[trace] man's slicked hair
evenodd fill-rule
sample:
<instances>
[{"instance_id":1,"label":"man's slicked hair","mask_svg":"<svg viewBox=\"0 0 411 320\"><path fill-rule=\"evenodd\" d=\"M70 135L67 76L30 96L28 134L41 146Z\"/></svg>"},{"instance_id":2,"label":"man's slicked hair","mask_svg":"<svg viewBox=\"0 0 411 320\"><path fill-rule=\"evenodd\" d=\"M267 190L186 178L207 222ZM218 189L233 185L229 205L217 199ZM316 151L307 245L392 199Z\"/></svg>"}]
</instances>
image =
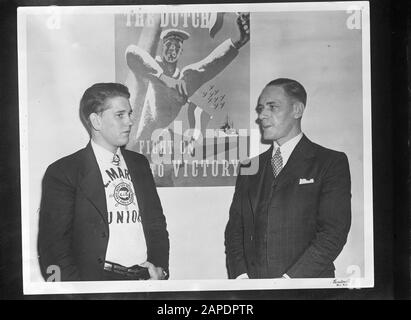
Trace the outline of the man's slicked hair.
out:
<instances>
[{"instance_id":1,"label":"man's slicked hair","mask_svg":"<svg viewBox=\"0 0 411 320\"><path fill-rule=\"evenodd\" d=\"M279 78L274 80L273 80L266 85L267 86L278 86L283 88L287 95L302 103L305 107L307 99L307 95L306 91L302 85L297 81L292 79L284 78Z\"/></svg>"},{"instance_id":2,"label":"man's slicked hair","mask_svg":"<svg viewBox=\"0 0 411 320\"><path fill-rule=\"evenodd\" d=\"M80 119L90 135L91 133L92 126L89 118L92 113L98 113L102 112L108 108L105 104L106 99L120 96L129 99L130 95L128 88L122 84L118 83L97 83L86 89L80 101L80 107L79 109Z\"/></svg>"}]
</instances>

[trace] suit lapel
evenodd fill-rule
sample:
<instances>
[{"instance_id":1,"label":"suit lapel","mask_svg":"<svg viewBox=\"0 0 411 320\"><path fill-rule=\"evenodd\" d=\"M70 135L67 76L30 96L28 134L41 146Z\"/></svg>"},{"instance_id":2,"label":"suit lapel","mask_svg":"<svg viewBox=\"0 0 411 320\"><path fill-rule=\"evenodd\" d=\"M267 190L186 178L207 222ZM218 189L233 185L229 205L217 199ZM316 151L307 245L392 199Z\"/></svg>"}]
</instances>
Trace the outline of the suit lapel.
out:
<instances>
[{"instance_id":1,"label":"suit lapel","mask_svg":"<svg viewBox=\"0 0 411 320\"><path fill-rule=\"evenodd\" d=\"M272 153L273 147L271 146L270 148L258 157L259 163L259 168L257 174L249 176L250 182L248 186L248 194L251 207L254 216L257 209L258 203L260 198L263 191L264 182L264 178L266 173L268 161Z\"/></svg>"},{"instance_id":2,"label":"suit lapel","mask_svg":"<svg viewBox=\"0 0 411 320\"><path fill-rule=\"evenodd\" d=\"M100 170L96 159L90 143L89 143L84 150L84 159L82 163L83 164L82 173L81 172L82 177L80 183L80 188L88 199L95 207L105 223L108 228L107 211L107 206L105 192L102 178Z\"/></svg>"},{"instance_id":3,"label":"suit lapel","mask_svg":"<svg viewBox=\"0 0 411 320\"><path fill-rule=\"evenodd\" d=\"M274 181L277 190L282 188L287 185L296 181L300 178L304 176L307 168L312 161L315 155L312 143L304 134L303 136L291 154L286 164L277 177Z\"/></svg>"}]
</instances>

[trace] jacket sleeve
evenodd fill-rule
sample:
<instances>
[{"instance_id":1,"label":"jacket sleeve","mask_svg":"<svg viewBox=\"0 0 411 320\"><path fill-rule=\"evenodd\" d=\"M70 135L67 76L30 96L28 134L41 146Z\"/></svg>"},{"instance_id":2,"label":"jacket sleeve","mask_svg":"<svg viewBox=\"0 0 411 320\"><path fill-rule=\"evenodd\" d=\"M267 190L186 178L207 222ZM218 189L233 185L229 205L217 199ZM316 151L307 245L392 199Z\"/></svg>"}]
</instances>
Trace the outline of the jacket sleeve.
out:
<instances>
[{"instance_id":1,"label":"jacket sleeve","mask_svg":"<svg viewBox=\"0 0 411 320\"><path fill-rule=\"evenodd\" d=\"M241 213L241 181L243 177L239 175L236 182L235 192L233 198L229 211L229 219L225 231L225 246L226 260L229 278L234 279L243 273L247 273L247 269L245 260L244 243L244 230L243 221Z\"/></svg>"},{"instance_id":2,"label":"jacket sleeve","mask_svg":"<svg viewBox=\"0 0 411 320\"><path fill-rule=\"evenodd\" d=\"M147 260L156 266L161 267L169 274L169 238L166 221L158 194L156 188L149 164L146 158L142 155L144 168L144 185L146 202L143 215L144 231L146 237L147 247Z\"/></svg>"},{"instance_id":3,"label":"jacket sleeve","mask_svg":"<svg viewBox=\"0 0 411 320\"><path fill-rule=\"evenodd\" d=\"M45 281L50 276L49 267L56 266L60 269L61 281L76 281L81 279L72 254L72 228L74 213L75 188L65 176L61 168L55 165L51 165L46 171L43 179L42 188L42 194L40 208L40 212L38 244L40 268Z\"/></svg>"},{"instance_id":4,"label":"jacket sleeve","mask_svg":"<svg viewBox=\"0 0 411 320\"><path fill-rule=\"evenodd\" d=\"M127 64L136 76L144 78L149 77L159 77L163 73L163 69L161 67L153 57L146 51L135 45L131 45L127 47L125 55Z\"/></svg>"},{"instance_id":5,"label":"jacket sleeve","mask_svg":"<svg viewBox=\"0 0 411 320\"><path fill-rule=\"evenodd\" d=\"M186 66L181 72L181 78L185 80L189 97L193 94L205 83L212 79L216 76L233 61L238 54L238 50L234 46L231 39L227 39L216 48L204 59L196 63Z\"/></svg>"},{"instance_id":6,"label":"jacket sleeve","mask_svg":"<svg viewBox=\"0 0 411 320\"><path fill-rule=\"evenodd\" d=\"M340 253L345 245L351 222L351 186L349 166L347 156L343 153L339 153L330 164L323 179L323 183L320 196L317 220L317 231L315 237L299 259L287 270L286 274L293 278L312 278L317 277L330 266Z\"/></svg>"}]
</instances>

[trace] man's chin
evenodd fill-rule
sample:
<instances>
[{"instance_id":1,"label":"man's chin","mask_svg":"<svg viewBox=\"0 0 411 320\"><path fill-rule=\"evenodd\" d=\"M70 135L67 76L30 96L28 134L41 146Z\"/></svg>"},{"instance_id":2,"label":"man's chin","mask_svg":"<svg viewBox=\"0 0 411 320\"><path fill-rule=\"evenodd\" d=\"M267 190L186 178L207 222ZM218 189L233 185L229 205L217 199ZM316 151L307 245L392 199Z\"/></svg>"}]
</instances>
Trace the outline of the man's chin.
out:
<instances>
[{"instance_id":1,"label":"man's chin","mask_svg":"<svg viewBox=\"0 0 411 320\"><path fill-rule=\"evenodd\" d=\"M123 139L125 140L118 141L117 146L118 147L123 147L127 145L129 141L129 139Z\"/></svg>"},{"instance_id":2,"label":"man's chin","mask_svg":"<svg viewBox=\"0 0 411 320\"><path fill-rule=\"evenodd\" d=\"M171 58L167 58L164 60L168 63L176 63L177 59L177 58L172 59L174 58L169 59Z\"/></svg>"},{"instance_id":3,"label":"man's chin","mask_svg":"<svg viewBox=\"0 0 411 320\"><path fill-rule=\"evenodd\" d=\"M274 134L268 133L264 133L262 137L263 137L263 140L268 141L272 141L276 140L276 136Z\"/></svg>"}]
</instances>

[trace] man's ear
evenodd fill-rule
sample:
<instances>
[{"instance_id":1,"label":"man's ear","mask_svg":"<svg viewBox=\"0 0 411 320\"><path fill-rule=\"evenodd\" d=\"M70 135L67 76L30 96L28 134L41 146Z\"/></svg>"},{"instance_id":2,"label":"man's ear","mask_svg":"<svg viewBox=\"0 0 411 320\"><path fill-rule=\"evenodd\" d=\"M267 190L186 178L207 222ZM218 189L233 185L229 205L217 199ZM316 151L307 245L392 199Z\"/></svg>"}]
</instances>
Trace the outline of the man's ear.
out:
<instances>
[{"instance_id":1,"label":"man's ear","mask_svg":"<svg viewBox=\"0 0 411 320\"><path fill-rule=\"evenodd\" d=\"M293 103L294 113L294 118L297 119L301 118L303 115L305 108L304 104L301 102L297 101Z\"/></svg>"},{"instance_id":2,"label":"man's ear","mask_svg":"<svg viewBox=\"0 0 411 320\"><path fill-rule=\"evenodd\" d=\"M101 119L99 115L95 113L91 113L89 117L90 122L92 127L95 131L100 131L101 123Z\"/></svg>"}]
</instances>

